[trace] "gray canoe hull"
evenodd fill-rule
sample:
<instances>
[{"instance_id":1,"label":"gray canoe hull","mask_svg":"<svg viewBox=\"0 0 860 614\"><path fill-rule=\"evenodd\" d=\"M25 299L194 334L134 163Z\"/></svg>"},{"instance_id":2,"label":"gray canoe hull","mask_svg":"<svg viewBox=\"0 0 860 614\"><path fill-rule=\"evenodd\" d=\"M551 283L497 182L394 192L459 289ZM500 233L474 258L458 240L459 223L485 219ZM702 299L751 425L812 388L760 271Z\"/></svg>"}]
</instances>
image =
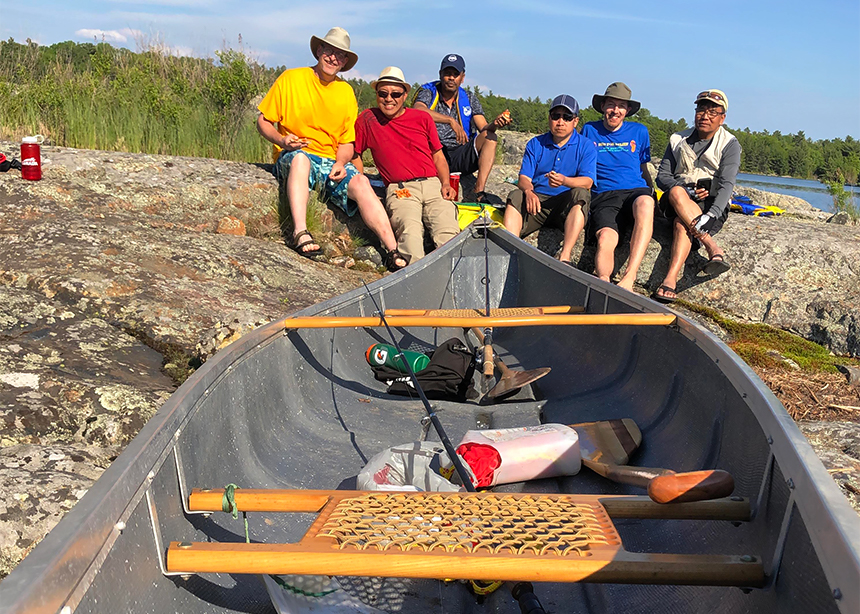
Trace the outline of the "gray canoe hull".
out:
<instances>
[{"instance_id":1,"label":"gray canoe hull","mask_svg":"<svg viewBox=\"0 0 860 614\"><path fill-rule=\"evenodd\" d=\"M54 531L0 585L0 614L71 611L84 612L274 612L260 578L214 574L183 578L163 574L164 549L168 541L244 541L242 521L220 513L208 517L183 511L183 496L193 487L222 487L231 482L246 488L350 488L366 460L386 447L420 439L423 409L418 401L387 395L364 361L364 350L375 341L388 341L382 329L304 330L287 334L276 322L246 335L208 361L169 400ZM747 366L711 334L681 318L674 327L548 327L496 329L495 342L510 368L553 367L540 382L540 399L525 398L495 405L434 402L453 443L479 422L499 428L551 422L567 423L632 416L641 427L645 443L631 463L686 471L718 467L734 474L737 493L756 503L754 521L736 526L728 522L632 520L616 522L628 551L761 555L771 579L766 589L707 587L538 584L535 589L548 612L860 612L860 522L783 407ZM585 305L589 313L663 312L664 308L556 262L503 231L492 230L489 245L492 306ZM484 305L484 243L474 228L401 273L377 281L369 288L385 308L476 308ZM507 591L497 591L479 606L459 583L448 586L432 581L357 579L342 581L344 590L383 610L408 612L519 612ZM251 514L249 531L254 541L298 541L311 519L306 515ZM512 489L593 493L642 493L586 472L558 480L540 480ZM370 316L374 308L362 289L305 310L302 315ZM415 348L436 346L462 329L415 329L397 331L398 339Z\"/></svg>"}]
</instances>

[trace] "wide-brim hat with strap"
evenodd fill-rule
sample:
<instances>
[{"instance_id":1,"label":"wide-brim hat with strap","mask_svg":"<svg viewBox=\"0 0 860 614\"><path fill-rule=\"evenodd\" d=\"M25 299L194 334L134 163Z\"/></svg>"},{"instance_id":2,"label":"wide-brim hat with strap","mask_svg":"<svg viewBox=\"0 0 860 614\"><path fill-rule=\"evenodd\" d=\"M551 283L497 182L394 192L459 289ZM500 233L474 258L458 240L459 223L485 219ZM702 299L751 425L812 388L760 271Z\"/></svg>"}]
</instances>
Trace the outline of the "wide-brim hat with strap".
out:
<instances>
[{"instance_id":1,"label":"wide-brim hat with strap","mask_svg":"<svg viewBox=\"0 0 860 614\"><path fill-rule=\"evenodd\" d=\"M378 85L383 85L387 83L399 85L405 88L407 94L411 89L411 85L406 82L403 72L400 68L394 66L390 66L383 69L380 74L378 79L371 82L370 84L373 89L376 90Z\"/></svg>"},{"instance_id":2,"label":"wide-brim hat with strap","mask_svg":"<svg viewBox=\"0 0 860 614\"><path fill-rule=\"evenodd\" d=\"M627 116L633 116L641 107L641 103L631 99L632 92L629 87L623 82L614 82L607 87L605 93L602 95L595 94L592 99L592 107L596 110L602 113L604 101L608 97L614 98L620 100L626 101L628 104Z\"/></svg>"},{"instance_id":3,"label":"wide-brim hat with strap","mask_svg":"<svg viewBox=\"0 0 860 614\"><path fill-rule=\"evenodd\" d=\"M341 71L347 71L354 67L358 60L358 55L354 52L350 50L350 37L347 31L340 27L332 27L323 38L312 36L310 40L310 48L314 57L317 58L317 53L319 46L323 43L346 53L348 57L347 61Z\"/></svg>"}]
</instances>

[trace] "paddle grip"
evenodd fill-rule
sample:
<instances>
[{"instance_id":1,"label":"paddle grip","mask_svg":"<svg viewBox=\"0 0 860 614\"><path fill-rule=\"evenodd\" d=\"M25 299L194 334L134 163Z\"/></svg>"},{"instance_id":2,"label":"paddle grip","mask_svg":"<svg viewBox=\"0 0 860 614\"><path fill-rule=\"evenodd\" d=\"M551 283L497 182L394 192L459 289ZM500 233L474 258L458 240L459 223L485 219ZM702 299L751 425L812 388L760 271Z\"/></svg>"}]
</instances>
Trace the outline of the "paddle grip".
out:
<instances>
[{"instance_id":1,"label":"paddle grip","mask_svg":"<svg viewBox=\"0 0 860 614\"><path fill-rule=\"evenodd\" d=\"M699 501L715 499L730 496L734 489L734 479L728 472L721 470L705 470L685 473L669 473L655 477L648 485L648 496L657 503L675 503Z\"/></svg>"}]
</instances>

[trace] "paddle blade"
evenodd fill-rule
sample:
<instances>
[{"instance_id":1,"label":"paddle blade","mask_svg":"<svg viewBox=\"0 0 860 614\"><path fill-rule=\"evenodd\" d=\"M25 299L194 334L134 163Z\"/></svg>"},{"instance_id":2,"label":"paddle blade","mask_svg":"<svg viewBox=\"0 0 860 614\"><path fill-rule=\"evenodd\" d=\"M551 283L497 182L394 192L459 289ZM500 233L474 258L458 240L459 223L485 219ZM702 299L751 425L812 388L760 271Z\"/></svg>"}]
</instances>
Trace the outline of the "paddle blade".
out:
<instances>
[{"instance_id":1,"label":"paddle blade","mask_svg":"<svg viewBox=\"0 0 860 614\"><path fill-rule=\"evenodd\" d=\"M500 396L521 388L541 378L550 372L551 367L545 367L526 371L506 371L497 383L487 394L488 397L493 398Z\"/></svg>"},{"instance_id":2,"label":"paddle blade","mask_svg":"<svg viewBox=\"0 0 860 614\"><path fill-rule=\"evenodd\" d=\"M596 463L624 465L642 442L642 435L634 420L626 418L621 419L574 424L570 426L576 430L579 436L580 449L583 461L591 461Z\"/></svg>"},{"instance_id":3,"label":"paddle blade","mask_svg":"<svg viewBox=\"0 0 860 614\"><path fill-rule=\"evenodd\" d=\"M734 489L734 479L728 472L721 470L707 470L684 473L662 475L654 478L648 486L648 496L657 503L674 503L700 501L720 498L730 496Z\"/></svg>"}]
</instances>

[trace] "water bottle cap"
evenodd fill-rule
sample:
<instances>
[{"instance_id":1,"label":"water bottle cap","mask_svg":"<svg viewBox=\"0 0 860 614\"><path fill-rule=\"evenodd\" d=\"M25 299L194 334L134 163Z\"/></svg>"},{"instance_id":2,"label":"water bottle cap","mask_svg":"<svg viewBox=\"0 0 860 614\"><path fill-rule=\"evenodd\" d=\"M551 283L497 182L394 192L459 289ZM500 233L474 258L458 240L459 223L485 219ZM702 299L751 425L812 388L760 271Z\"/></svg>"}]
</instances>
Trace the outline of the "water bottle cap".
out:
<instances>
[{"instance_id":1,"label":"water bottle cap","mask_svg":"<svg viewBox=\"0 0 860 614\"><path fill-rule=\"evenodd\" d=\"M36 135L34 136L27 136L22 138L22 143L33 144L41 144L44 140L44 135Z\"/></svg>"}]
</instances>

